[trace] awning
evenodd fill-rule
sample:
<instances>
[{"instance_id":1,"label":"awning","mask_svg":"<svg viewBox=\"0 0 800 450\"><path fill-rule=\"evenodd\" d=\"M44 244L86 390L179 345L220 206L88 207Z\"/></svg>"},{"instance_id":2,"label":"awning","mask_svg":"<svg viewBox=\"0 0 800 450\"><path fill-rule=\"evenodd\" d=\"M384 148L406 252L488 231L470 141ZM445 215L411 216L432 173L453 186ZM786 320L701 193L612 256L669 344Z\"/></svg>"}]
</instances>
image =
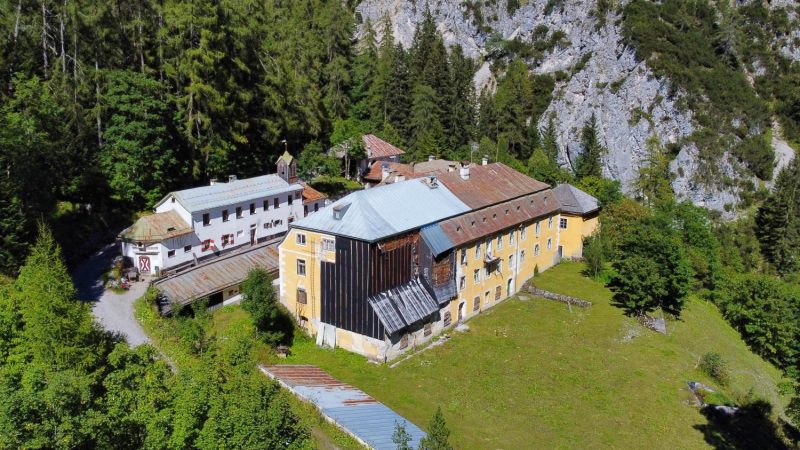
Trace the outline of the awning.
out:
<instances>
[{"instance_id":1,"label":"awning","mask_svg":"<svg viewBox=\"0 0 800 450\"><path fill-rule=\"evenodd\" d=\"M427 318L439 310L438 304L421 282L419 277L405 284L370 297L368 300L379 319L389 333L394 333L408 326Z\"/></svg>"}]
</instances>

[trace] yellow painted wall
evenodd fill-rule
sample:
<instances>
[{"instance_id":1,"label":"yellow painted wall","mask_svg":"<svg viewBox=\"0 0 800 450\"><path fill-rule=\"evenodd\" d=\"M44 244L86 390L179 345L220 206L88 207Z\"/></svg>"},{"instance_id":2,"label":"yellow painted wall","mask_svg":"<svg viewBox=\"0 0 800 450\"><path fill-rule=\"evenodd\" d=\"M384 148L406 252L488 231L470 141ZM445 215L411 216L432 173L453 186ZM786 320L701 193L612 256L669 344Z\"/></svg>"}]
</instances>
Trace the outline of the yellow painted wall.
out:
<instances>
[{"instance_id":1,"label":"yellow painted wall","mask_svg":"<svg viewBox=\"0 0 800 450\"><path fill-rule=\"evenodd\" d=\"M320 282L321 261L335 262L335 251L323 251L322 246L323 239L329 239L335 243L335 237L313 232L291 228L284 240L279 246L280 290L281 301L299 322L303 316L308 322L301 324L313 334L316 333L316 325L320 318L321 311ZM297 303L297 288L302 288L306 290L307 304ZM306 261L306 272L305 276L297 274L297 262L299 258ZM305 245L298 243L297 234L305 235Z\"/></svg>"},{"instance_id":2,"label":"yellow painted wall","mask_svg":"<svg viewBox=\"0 0 800 450\"><path fill-rule=\"evenodd\" d=\"M560 244L563 248L563 257L568 258L582 258L583 238L592 235L599 224L598 218L596 215L587 219L580 216L568 214L562 214L561 218L566 219L567 223L567 228L560 228Z\"/></svg>"}]
</instances>

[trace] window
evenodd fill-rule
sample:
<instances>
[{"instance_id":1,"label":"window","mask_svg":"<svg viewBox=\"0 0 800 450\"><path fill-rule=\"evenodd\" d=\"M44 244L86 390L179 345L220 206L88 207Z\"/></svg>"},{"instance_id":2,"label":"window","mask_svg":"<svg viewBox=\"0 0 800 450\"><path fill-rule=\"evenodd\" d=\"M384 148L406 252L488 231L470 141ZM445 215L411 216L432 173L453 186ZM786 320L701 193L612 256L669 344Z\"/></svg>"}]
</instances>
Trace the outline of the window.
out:
<instances>
[{"instance_id":1,"label":"window","mask_svg":"<svg viewBox=\"0 0 800 450\"><path fill-rule=\"evenodd\" d=\"M448 311L444 313L443 318L443 326L446 327L450 325L452 321L451 317L451 313Z\"/></svg>"},{"instance_id":2,"label":"window","mask_svg":"<svg viewBox=\"0 0 800 450\"><path fill-rule=\"evenodd\" d=\"M184 246L184 252L187 253L188 253L192 251L192 246L190 245L186 245L188 246Z\"/></svg>"},{"instance_id":3,"label":"window","mask_svg":"<svg viewBox=\"0 0 800 450\"><path fill-rule=\"evenodd\" d=\"M461 255L460 264L462 265L466 265L467 263L467 251L466 249L462 249L461 251Z\"/></svg>"},{"instance_id":4,"label":"window","mask_svg":"<svg viewBox=\"0 0 800 450\"><path fill-rule=\"evenodd\" d=\"M406 334L402 336L399 342L399 349L404 349L408 347L408 335Z\"/></svg>"},{"instance_id":5,"label":"window","mask_svg":"<svg viewBox=\"0 0 800 450\"><path fill-rule=\"evenodd\" d=\"M239 219L243 217L242 210L242 208L240 207L236 207L236 218Z\"/></svg>"},{"instance_id":6,"label":"window","mask_svg":"<svg viewBox=\"0 0 800 450\"><path fill-rule=\"evenodd\" d=\"M264 200L262 205L263 211L267 211L269 208L269 202L268 200Z\"/></svg>"},{"instance_id":7,"label":"window","mask_svg":"<svg viewBox=\"0 0 800 450\"><path fill-rule=\"evenodd\" d=\"M498 236L497 239L497 249L498 251L502 250L503 246L503 241L502 236Z\"/></svg>"},{"instance_id":8,"label":"window","mask_svg":"<svg viewBox=\"0 0 800 450\"><path fill-rule=\"evenodd\" d=\"M288 205L292 205L293 203L293 197L291 194L287 197Z\"/></svg>"},{"instance_id":9,"label":"window","mask_svg":"<svg viewBox=\"0 0 800 450\"><path fill-rule=\"evenodd\" d=\"M249 205L250 215L254 215L256 212L256 210L255 203L252 203Z\"/></svg>"},{"instance_id":10,"label":"window","mask_svg":"<svg viewBox=\"0 0 800 450\"><path fill-rule=\"evenodd\" d=\"M306 275L306 261L302 259L298 259L297 262L297 275L304 276Z\"/></svg>"},{"instance_id":11,"label":"window","mask_svg":"<svg viewBox=\"0 0 800 450\"><path fill-rule=\"evenodd\" d=\"M461 276L459 282L459 290L464 290L466 286L466 278L465 276Z\"/></svg>"},{"instance_id":12,"label":"window","mask_svg":"<svg viewBox=\"0 0 800 450\"><path fill-rule=\"evenodd\" d=\"M537 242L534 247L534 256L539 256L540 252L540 246Z\"/></svg>"},{"instance_id":13,"label":"window","mask_svg":"<svg viewBox=\"0 0 800 450\"><path fill-rule=\"evenodd\" d=\"M171 203L175 203L176 201L175 197L171 197Z\"/></svg>"},{"instance_id":14,"label":"window","mask_svg":"<svg viewBox=\"0 0 800 450\"><path fill-rule=\"evenodd\" d=\"M226 234L221 236L221 241L223 246L231 245L234 244L234 235L232 234Z\"/></svg>"},{"instance_id":15,"label":"window","mask_svg":"<svg viewBox=\"0 0 800 450\"><path fill-rule=\"evenodd\" d=\"M171 258L175 256L175 251L174 249L172 250L168 250L167 255L170 259Z\"/></svg>"},{"instance_id":16,"label":"window","mask_svg":"<svg viewBox=\"0 0 800 450\"><path fill-rule=\"evenodd\" d=\"M424 336L430 336L432 333L432 327L431 323L426 323L424 326L423 330Z\"/></svg>"},{"instance_id":17,"label":"window","mask_svg":"<svg viewBox=\"0 0 800 450\"><path fill-rule=\"evenodd\" d=\"M526 228L527 227L523 226L520 231L520 237L521 241L524 241L526 237Z\"/></svg>"},{"instance_id":18,"label":"window","mask_svg":"<svg viewBox=\"0 0 800 450\"><path fill-rule=\"evenodd\" d=\"M298 304L307 304L307 294L304 288L297 288L296 298Z\"/></svg>"},{"instance_id":19,"label":"window","mask_svg":"<svg viewBox=\"0 0 800 450\"><path fill-rule=\"evenodd\" d=\"M509 270L514 268L514 255L510 255L508 261Z\"/></svg>"},{"instance_id":20,"label":"window","mask_svg":"<svg viewBox=\"0 0 800 450\"><path fill-rule=\"evenodd\" d=\"M509 232L509 245L513 245L515 241L515 234L513 230Z\"/></svg>"},{"instance_id":21,"label":"window","mask_svg":"<svg viewBox=\"0 0 800 450\"><path fill-rule=\"evenodd\" d=\"M476 243L475 254L475 259L480 259L481 255L481 245L479 242L477 245Z\"/></svg>"},{"instance_id":22,"label":"window","mask_svg":"<svg viewBox=\"0 0 800 450\"><path fill-rule=\"evenodd\" d=\"M551 215L548 220L548 229L552 229L553 223L553 218Z\"/></svg>"},{"instance_id":23,"label":"window","mask_svg":"<svg viewBox=\"0 0 800 450\"><path fill-rule=\"evenodd\" d=\"M227 222L229 219L229 214L227 209L222 211L222 218L223 222Z\"/></svg>"},{"instance_id":24,"label":"window","mask_svg":"<svg viewBox=\"0 0 800 450\"><path fill-rule=\"evenodd\" d=\"M485 279L489 279L491 272L490 268L488 266L484 268L485 274ZM499 265L498 266L499 268Z\"/></svg>"},{"instance_id":25,"label":"window","mask_svg":"<svg viewBox=\"0 0 800 450\"><path fill-rule=\"evenodd\" d=\"M567 229L567 225L568 223L566 218L560 218L560 222L559 224L561 229Z\"/></svg>"},{"instance_id":26,"label":"window","mask_svg":"<svg viewBox=\"0 0 800 450\"><path fill-rule=\"evenodd\" d=\"M519 263L521 266L524 262L525 254L525 251L523 250L520 251Z\"/></svg>"},{"instance_id":27,"label":"window","mask_svg":"<svg viewBox=\"0 0 800 450\"><path fill-rule=\"evenodd\" d=\"M296 236L296 243L303 246L306 245L306 235L301 233L298 233Z\"/></svg>"},{"instance_id":28,"label":"window","mask_svg":"<svg viewBox=\"0 0 800 450\"><path fill-rule=\"evenodd\" d=\"M279 198L277 197L276 196L273 200L273 207L276 209L280 208L279 207Z\"/></svg>"},{"instance_id":29,"label":"window","mask_svg":"<svg viewBox=\"0 0 800 450\"><path fill-rule=\"evenodd\" d=\"M478 296L476 296L473 301L473 312L478 312L480 308L480 297Z\"/></svg>"},{"instance_id":30,"label":"window","mask_svg":"<svg viewBox=\"0 0 800 450\"><path fill-rule=\"evenodd\" d=\"M473 273L473 279L476 284L480 282L480 269L475 269Z\"/></svg>"},{"instance_id":31,"label":"window","mask_svg":"<svg viewBox=\"0 0 800 450\"><path fill-rule=\"evenodd\" d=\"M495 301L499 301L501 299L502 291L501 287L499 286L497 286L495 290Z\"/></svg>"},{"instance_id":32,"label":"window","mask_svg":"<svg viewBox=\"0 0 800 450\"><path fill-rule=\"evenodd\" d=\"M308 210L308 205L304 205L304 217L307 216L309 211Z\"/></svg>"},{"instance_id":33,"label":"window","mask_svg":"<svg viewBox=\"0 0 800 450\"><path fill-rule=\"evenodd\" d=\"M203 226L209 226L210 224L210 214L208 213L204 213L202 216Z\"/></svg>"},{"instance_id":34,"label":"window","mask_svg":"<svg viewBox=\"0 0 800 450\"><path fill-rule=\"evenodd\" d=\"M319 205L320 204L316 203L314 205L314 212L317 212L319 209Z\"/></svg>"},{"instance_id":35,"label":"window","mask_svg":"<svg viewBox=\"0 0 800 450\"><path fill-rule=\"evenodd\" d=\"M201 249L202 251L206 251L210 249L211 244L211 240L209 239L207 239L202 242L202 245Z\"/></svg>"},{"instance_id":36,"label":"window","mask_svg":"<svg viewBox=\"0 0 800 450\"><path fill-rule=\"evenodd\" d=\"M492 254L492 240L490 239L486 241L486 251L487 257Z\"/></svg>"},{"instance_id":37,"label":"window","mask_svg":"<svg viewBox=\"0 0 800 450\"><path fill-rule=\"evenodd\" d=\"M334 251L335 249L335 243L333 239L322 238L322 247L323 251Z\"/></svg>"},{"instance_id":38,"label":"window","mask_svg":"<svg viewBox=\"0 0 800 450\"><path fill-rule=\"evenodd\" d=\"M547 245L547 249L550 250L552 249L552 239L550 238L548 238Z\"/></svg>"},{"instance_id":39,"label":"window","mask_svg":"<svg viewBox=\"0 0 800 450\"><path fill-rule=\"evenodd\" d=\"M535 225L535 233L537 237L540 233L540 221L537 221Z\"/></svg>"}]
</instances>

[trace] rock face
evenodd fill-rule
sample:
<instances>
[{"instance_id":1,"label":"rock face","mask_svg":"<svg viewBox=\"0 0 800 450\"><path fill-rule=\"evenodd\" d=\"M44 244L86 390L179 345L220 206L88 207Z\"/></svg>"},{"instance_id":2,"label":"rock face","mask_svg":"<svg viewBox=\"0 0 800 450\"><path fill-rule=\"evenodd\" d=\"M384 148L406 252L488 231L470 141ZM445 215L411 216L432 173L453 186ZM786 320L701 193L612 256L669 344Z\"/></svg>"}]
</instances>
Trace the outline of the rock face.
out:
<instances>
[{"instance_id":1,"label":"rock face","mask_svg":"<svg viewBox=\"0 0 800 450\"><path fill-rule=\"evenodd\" d=\"M634 50L624 45L618 25L620 18L612 10L602 25L595 16L596 0L530 0L509 15L505 0L497 0L494 5L480 7L485 27L507 39L533 40L534 29L545 25L549 35L558 30L566 34L567 43L550 51L531 69L538 73L555 73L561 71L571 75L556 85L551 103L538 122L542 131L552 116L555 120L560 148L559 163L565 166L572 165L583 150L580 143L581 129L595 114L600 135L608 151L603 160L604 175L620 181L626 192L633 193L639 169L647 162L646 141L655 135L662 145L679 144L681 149L671 165L674 176L673 189L679 198L684 198L732 217L739 197L733 182L725 186L708 185L695 145L682 140L696 131L691 111L677 107L681 95L671 96L669 80L657 78L645 63L636 59ZM365 0L356 8L362 19L377 23L387 17L391 19L393 38L407 47L411 45L416 24L422 21L427 3L447 46L460 44L467 55L479 60L486 53L485 45L489 36L478 27L471 12L464 3L444 0ZM474 78L478 89L493 88L494 82L488 63L484 63ZM715 170L736 180L741 178L732 160L726 156L715 162ZM787 44L786 51L800 57L800 49Z\"/></svg>"}]
</instances>

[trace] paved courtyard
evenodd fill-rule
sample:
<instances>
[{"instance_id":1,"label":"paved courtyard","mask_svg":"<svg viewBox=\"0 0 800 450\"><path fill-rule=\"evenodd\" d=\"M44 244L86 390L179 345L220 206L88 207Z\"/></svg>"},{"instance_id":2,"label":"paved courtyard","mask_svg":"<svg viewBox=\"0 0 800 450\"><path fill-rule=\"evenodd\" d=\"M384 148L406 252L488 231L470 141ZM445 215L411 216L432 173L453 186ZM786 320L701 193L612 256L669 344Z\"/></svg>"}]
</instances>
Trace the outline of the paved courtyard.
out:
<instances>
[{"instance_id":1,"label":"paved courtyard","mask_svg":"<svg viewBox=\"0 0 800 450\"><path fill-rule=\"evenodd\" d=\"M111 265L114 258L118 253L118 247L114 244L109 244L94 254L73 272L73 279L79 299L92 303L92 312L98 322L107 330L121 334L132 348L150 341L135 317L133 307L134 301L143 295L146 291L149 281L145 278L141 281L132 283L131 289L121 294L117 294L104 288L102 284L102 275Z\"/></svg>"}]
</instances>

